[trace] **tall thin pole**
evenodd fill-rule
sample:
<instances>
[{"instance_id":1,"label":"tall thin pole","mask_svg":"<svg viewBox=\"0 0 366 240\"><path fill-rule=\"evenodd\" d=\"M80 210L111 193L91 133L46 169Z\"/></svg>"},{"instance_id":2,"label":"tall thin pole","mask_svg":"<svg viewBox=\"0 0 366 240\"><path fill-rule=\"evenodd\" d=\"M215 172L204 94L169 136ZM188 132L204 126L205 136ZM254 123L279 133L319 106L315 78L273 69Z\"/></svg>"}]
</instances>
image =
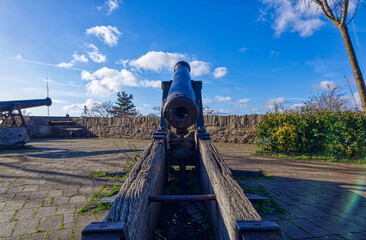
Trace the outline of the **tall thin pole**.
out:
<instances>
[{"instance_id":1,"label":"tall thin pole","mask_svg":"<svg viewBox=\"0 0 366 240\"><path fill-rule=\"evenodd\" d=\"M344 77L346 80L348 84L351 94L353 98L356 109L358 108L357 105L354 95L348 80L344 74Z\"/></svg>"},{"instance_id":2,"label":"tall thin pole","mask_svg":"<svg viewBox=\"0 0 366 240\"><path fill-rule=\"evenodd\" d=\"M49 96L49 84L48 75L46 79L47 89L47 99ZM49 106L47 106L48 117L49 119Z\"/></svg>"}]
</instances>

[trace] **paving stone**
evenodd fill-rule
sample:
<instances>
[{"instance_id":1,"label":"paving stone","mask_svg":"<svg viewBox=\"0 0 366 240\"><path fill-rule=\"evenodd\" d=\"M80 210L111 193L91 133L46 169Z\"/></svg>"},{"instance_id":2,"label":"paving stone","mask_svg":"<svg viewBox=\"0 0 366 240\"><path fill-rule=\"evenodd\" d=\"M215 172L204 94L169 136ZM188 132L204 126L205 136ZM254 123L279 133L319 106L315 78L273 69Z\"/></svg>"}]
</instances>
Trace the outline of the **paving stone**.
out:
<instances>
[{"instance_id":1,"label":"paving stone","mask_svg":"<svg viewBox=\"0 0 366 240\"><path fill-rule=\"evenodd\" d=\"M24 187L25 186L12 186L11 188L10 186L7 192L8 193L17 193L22 191Z\"/></svg>"},{"instance_id":2,"label":"paving stone","mask_svg":"<svg viewBox=\"0 0 366 240\"><path fill-rule=\"evenodd\" d=\"M39 187L38 191L48 191L52 189L53 185L49 183L47 184L40 184Z\"/></svg>"},{"instance_id":3,"label":"paving stone","mask_svg":"<svg viewBox=\"0 0 366 240\"><path fill-rule=\"evenodd\" d=\"M328 216L330 215L317 208L313 206L309 205L299 205L298 207L304 211L310 214L310 215L320 217L324 216Z\"/></svg>"},{"instance_id":4,"label":"paving stone","mask_svg":"<svg viewBox=\"0 0 366 240\"><path fill-rule=\"evenodd\" d=\"M49 231L48 233L47 240L59 240L72 239L72 229L62 229L64 230L53 231Z\"/></svg>"},{"instance_id":5,"label":"paving stone","mask_svg":"<svg viewBox=\"0 0 366 240\"><path fill-rule=\"evenodd\" d=\"M43 231L56 230L60 228L61 227L62 217L61 215L57 215L55 216L45 217L41 218L39 226L39 231Z\"/></svg>"},{"instance_id":6,"label":"paving stone","mask_svg":"<svg viewBox=\"0 0 366 240\"><path fill-rule=\"evenodd\" d=\"M30 197L31 193L29 192L19 192L21 193L17 193L12 200L13 201L28 200Z\"/></svg>"},{"instance_id":7,"label":"paving stone","mask_svg":"<svg viewBox=\"0 0 366 240\"><path fill-rule=\"evenodd\" d=\"M54 215L57 207L53 206L49 206L51 207L40 207L37 212L35 216L35 218L37 218L41 217L50 216Z\"/></svg>"},{"instance_id":8,"label":"paving stone","mask_svg":"<svg viewBox=\"0 0 366 240\"><path fill-rule=\"evenodd\" d=\"M46 232L37 232L37 233L22 235L20 239L23 240L23 239L26 240L44 240L46 237Z\"/></svg>"},{"instance_id":9,"label":"paving stone","mask_svg":"<svg viewBox=\"0 0 366 240\"><path fill-rule=\"evenodd\" d=\"M53 204L56 205L68 204L69 200L69 197L55 197L53 201Z\"/></svg>"},{"instance_id":10,"label":"paving stone","mask_svg":"<svg viewBox=\"0 0 366 240\"><path fill-rule=\"evenodd\" d=\"M69 203L81 203L86 201L86 199L84 195L78 195L71 197L69 201Z\"/></svg>"},{"instance_id":11,"label":"paving stone","mask_svg":"<svg viewBox=\"0 0 366 240\"><path fill-rule=\"evenodd\" d=\"M298 218L306 218L314 216L304 211L298 207L294 206L288 206L284 208L286 209L286 210L289 214Z\"/></svg>"},{"instance_id":12,"label":"paving stone","mask_svg":"<svg viewBox=\"0 0 366 240\"><path fill-rule=\"evenodd\" d=\"M0 201L9 201L13 198L15 194L13 193L6 193L4 194L0 194Z\"/></svg>"},{"instance_id":13,"label":"paving stone","mask_svg":"<svg viewBox=\"0 0 366 240\"><path fill-rule=\"evenodd\" d=\"M7 223L0 223L0 229L1 229L0 233L0 237L10 237L14 228L14 227L16 223L17 222L9 222Z\"/></svg>"},{"instance_id":14,"label":"paving stone","mask_svg":"<svg viewBox=\"0 0 366 240\"><path fill-rule=\"evenodd\" d=\"M29 208L23 208L18 211L17 212L14 218L13 219L13 220L28 219L32 219L37 209L37 207L31 207Z\"/></svg>"},{"instance_id":15,"label":"paving stone","mask_svg":"<svg viewBox=\"0 0 366 240\"><path fill-rule=\"evenodd\" d=\"M358 225L359 225L359 226L364 228L364 231L366 231L366 218L365 218L366 216L362 217L361 217L357 215L344 215L346 214L342 215L342 217Z\"/></svg>"},{"instance_id":16,"label":"paving stone","mask_svg":"<svg viewBox=\"0 0 366 240\"><path fill-rule=\"evenodd\" d=\"M308 218L308 220L331 233L336 234L342 234L352 232L360 232L365 231L365 229L353 223L348 220L335 216L331 216L327 217L318 217Z\"/></svg>"},{"instance_id":17,"label":"paving stone","mask_svg":"<svg viewBox=\"0 0 366 240\"><path fill-rule=\"evenodd\" d=\"M77 227L73 230L74 234L74 239L81 239L82 234L81 233L83 229L83 227Z\"/></svg>"},{"instance_id":18,"label":"paving stone","mask_svg":"<svg viewBox=\"0 0 366 240\"><path fill-rule=\"evenodd\" d=\"M74 213L75 211L75 204L62 204L64 205L59 205L57 208L56 214Z\"/></svg>"},{"instance_id":19,"label":"paving stone","mask_svg":"<svg viewBox=\"0 0 366 240\"><path fill-rule=\"evenodd\" d=\"M68 197L72 196L77 195L77 188L72 188L70 189L65 189L63 195L64 196L70 196Z\"/></svg>"},{"instance_id":20,"label":"paving stone","mask_svg":"<svg viewBox=\"0 0 366 240\"><path fill-rule=\"evenodd\" d=\"M25 201L24 200L20 200L18 201L8 201L8 202L4 208L3 207L3 211L14 210L18 210L18 209L22 208L23 205Z\"/></svg>"},{"instance_id":21,"label":"paving stone","mask_svg":"<svg viewBox=\"0 0 366 240\"><path fill-rule=\"evenodd\" d=\"M63 190L61 189L59 190L50 190L48 194L49 197L61 197L63 194Z\"/></svg>"},{"instance_id":22,"label":"paving stone","mask_svg":"<svg viewBox=\"0 0 366 240\"><path fill-rule=\"evenodd\" d=\"M93 193L94 192L94 188L92 187L82 187L78 189L78 193L82 195L85 194ZM92 185L93 187L93 183L91 183Z\"/></svg>"},{"instance_id":23,"label":"paving stone","mask_svg":"<svg viewBox=\"0 0 366 240\"><path fill-rule=\"evenodd\" d=\"M95 223L96 219L94 215L90 215L92 216L86 216L76 217L75 221L75 225L78 226L85 226L89 224L94 221Z\"/></svg>"},{"instance_id":24,"label":"paving stone","mask_svg":"<svg viewBox=\"0 0 366 240\"><path fill-rule=\"evenodd\" d=\"M70 213L66 213L68 214L64 214L63 217L64 226L66 229L73 228L75 224L75 218L76 214Z\"/></svg>"},{"instance_id":25,"label":"paving stone","mask_svg":"<svg viewBox=\"0 0 366 240\"><path fill-rule=\"evenodd\" d=\"M5 222L10 222L15 213L15 210L4 210L0 212L0 223Z\"/></svg>"},{"instance_id":26,"label":"paving stone","mask_svg":"<svg viewBox=\"0 0 366 240\"><path fill-rule=\"evenodd\" d=\"M23 219L18 221L13 233L13 235L20 235L25 234L34 233L36 232L39 221L39 219L31 219L25 220L27 219Z\"/></svg>"},{"instance_id":27,"label":"paving stone","mask_svg":"<svg viewBox=\"0 0 366 240\"><path fill-rule=\"evenodd\" d=\"M30 200L26 200L24 206L24 208L33 207L39 207L41 204L43 199L28 199Z\"/></svg>"},{"instance_id":28,"label":"paving stone","mask_svg":"<svg viewBox=\"0 0 366 240\"><path fill-rule=\"evenodd\" d=\"M36 192L32 192L31 195L30 199L42 199L48 195L48 191L38 191Z\"/></svg>"},{"instance_id":29,"label":"paving stone","mask_svg":"<svg viewBox=\"0 0 366 240\"><path fill-rule=\"evenodd\" d=\"M327 235L330 235L331 233L317 226L311 222L306 219L296 219L292 220L289 220L293 223L310 234L315 237L319 237Z\"/></svg>"},{"instance_id":30,"label":"paving stone","mask_svg":"<svg viewBox=\"0 0 366 240\"><path fill-rule=\"evenodd\" d=\"M0 194L6 193L8 189L8 187L0 187Z\"/></svg>"},{"instance_id":31,"label":"paving stone","mask_svg":"<svg viewBox=\"0 0 366 240\"><path fill-rule=\"evenodd\" d=\"M0 212L6 204L8 202L0 202Z\"/></svg>"},{"instance_id":32,"label":"paving stone","mask_svg":"<svg viewBox=\"0 0 366 240\"><path fill-rule=\"evenodd\" d=\"M33 192L38 190L38 185L26 185L24 189L23 188L23 192Z\"/></svg>"},{"instance_id":33,"label":"paving stone","mask_svg":"<svg viewBox=\"0 0 366 240\"><path fill-rule=\"evenodd\" d=\"M275 222L280 226L282 231L284 232L292 238L301 238L312 237L310 234L304 231L297 226L291 222L287 220L281 220Z\"/></svg>"},{"instance_id":34,"label":"paving stone","mask_svg":"<svg viewBox=\"0 0 366 240\"><path fill-rule=\"evenodd\" d=\"M346 237L345 238L345 239L350 240L365 240L366 238L366 232L362 233L351 233L343 234L342 236Z\"/></svg>"}]
</instances>

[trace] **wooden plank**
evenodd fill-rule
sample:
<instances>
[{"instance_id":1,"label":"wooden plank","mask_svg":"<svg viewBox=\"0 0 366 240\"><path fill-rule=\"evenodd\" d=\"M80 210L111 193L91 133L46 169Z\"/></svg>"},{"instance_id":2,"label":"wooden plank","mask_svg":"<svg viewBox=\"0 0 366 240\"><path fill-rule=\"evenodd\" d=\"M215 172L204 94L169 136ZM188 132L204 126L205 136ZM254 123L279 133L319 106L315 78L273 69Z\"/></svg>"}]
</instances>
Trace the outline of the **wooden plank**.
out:
<instances>
[{"instance_id":1,"label":"wooden plank","mask_svg":"<svg viewBox=\"0 0 366 240\"><path fill-rule=\"evenodd\" d=\"M126 181L122 186L107 216L103 221L120 221L127 224L128 234L128 239L152 239L159 215L161 203L149 203L149 196L156 196L162 194L166 173L165 145L164 140L159 140L155 139L147 148L141 158L136 164Z\"/></svg>"},{"instance_id":2,"label":"wooden plank","mask_svg":"<svg viewBox=\"0 0 366 240\"><path fill-rule=\"evenodd\" d=\"M237 221L246 221L248 220L261 221L261 218L248 199L239 185L232 177L232 173L210 140L199 140L200 160L200 177L203 190L205 194L216 194L216 201L206 202L211 221L212 228L217 239L230 240L240 239L236 230Z\"/></svg>"}]
</instances>

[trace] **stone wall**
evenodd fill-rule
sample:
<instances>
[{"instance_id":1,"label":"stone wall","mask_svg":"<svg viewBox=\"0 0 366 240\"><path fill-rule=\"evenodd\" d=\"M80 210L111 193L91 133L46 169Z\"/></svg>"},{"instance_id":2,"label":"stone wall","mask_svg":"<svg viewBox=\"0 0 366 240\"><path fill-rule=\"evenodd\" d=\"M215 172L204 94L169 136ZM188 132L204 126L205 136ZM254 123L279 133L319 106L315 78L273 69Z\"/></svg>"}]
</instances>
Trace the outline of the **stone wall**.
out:
<instances>
[{"instance_id":1,"label":"stone wall","mask_svg":"<svg viewBox=\"0 0 366 240\"><path fill-rule=\"evenodd\" d=\"M84 128L82 137L89 137L93 136L109 138L118 138L151 139L153 134L160 126L160 117L142 116L134 118L133 117L115 118L87 118L83 117L79 118L71 118L76 122L76 126ZM210 134L212 141L244 143L252 143L255 138L254 129L263 116L264 115L248 115L238 116L234 115L226 116L211 115L209 116L204 116L205 127ZM57 120L61 121L66 119L53 117L49 119L46 117L31 117L31 121L29 123L32 137L52 137L52 129L47 122Z\"/></svg>"}]
</instances>

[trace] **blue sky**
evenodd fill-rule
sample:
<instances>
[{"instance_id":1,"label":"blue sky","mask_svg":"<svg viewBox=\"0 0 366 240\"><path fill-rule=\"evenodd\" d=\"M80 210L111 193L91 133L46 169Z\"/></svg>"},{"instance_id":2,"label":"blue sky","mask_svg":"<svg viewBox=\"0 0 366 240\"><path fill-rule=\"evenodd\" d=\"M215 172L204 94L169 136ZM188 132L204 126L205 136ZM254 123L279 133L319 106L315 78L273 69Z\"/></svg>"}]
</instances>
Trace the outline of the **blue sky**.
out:
<instances>
[{"instance_id":1,"label":"blue sky","mask_svg":"<svg viewBox=\"0 0 366 240\"><path fill-rule=\"evenodd\" d=\"M193 80L203 80L204 106L209 106L219 114L241 114L264 113L273 107L273 102L280 103L289 108L301 103L311 95L330 85L339 84L350 98L351 94L344 77L348 78L357 103L359 102L358 93L340 34L337 29L312 6L307 8L278 0L240 1L179 1L79 0L50 1L2 0L0 6L0 101L19 99L46 98L46 78L49 78L50 94L54 104L50 107L50 115L59 116L69 113L73 116L79 116L84 106L106 101L115 101L117 92L123 90L134 95L134 103L142 115L154 112L152 108L161 104L160 81L170 80L173 76L173 65L181 59L191 63ZM362 4L355 18L348 26L362 71L366 69L366 7ZM47 115L46 107L29 109L32 115Z\"/></svg>"}]
</instances>

